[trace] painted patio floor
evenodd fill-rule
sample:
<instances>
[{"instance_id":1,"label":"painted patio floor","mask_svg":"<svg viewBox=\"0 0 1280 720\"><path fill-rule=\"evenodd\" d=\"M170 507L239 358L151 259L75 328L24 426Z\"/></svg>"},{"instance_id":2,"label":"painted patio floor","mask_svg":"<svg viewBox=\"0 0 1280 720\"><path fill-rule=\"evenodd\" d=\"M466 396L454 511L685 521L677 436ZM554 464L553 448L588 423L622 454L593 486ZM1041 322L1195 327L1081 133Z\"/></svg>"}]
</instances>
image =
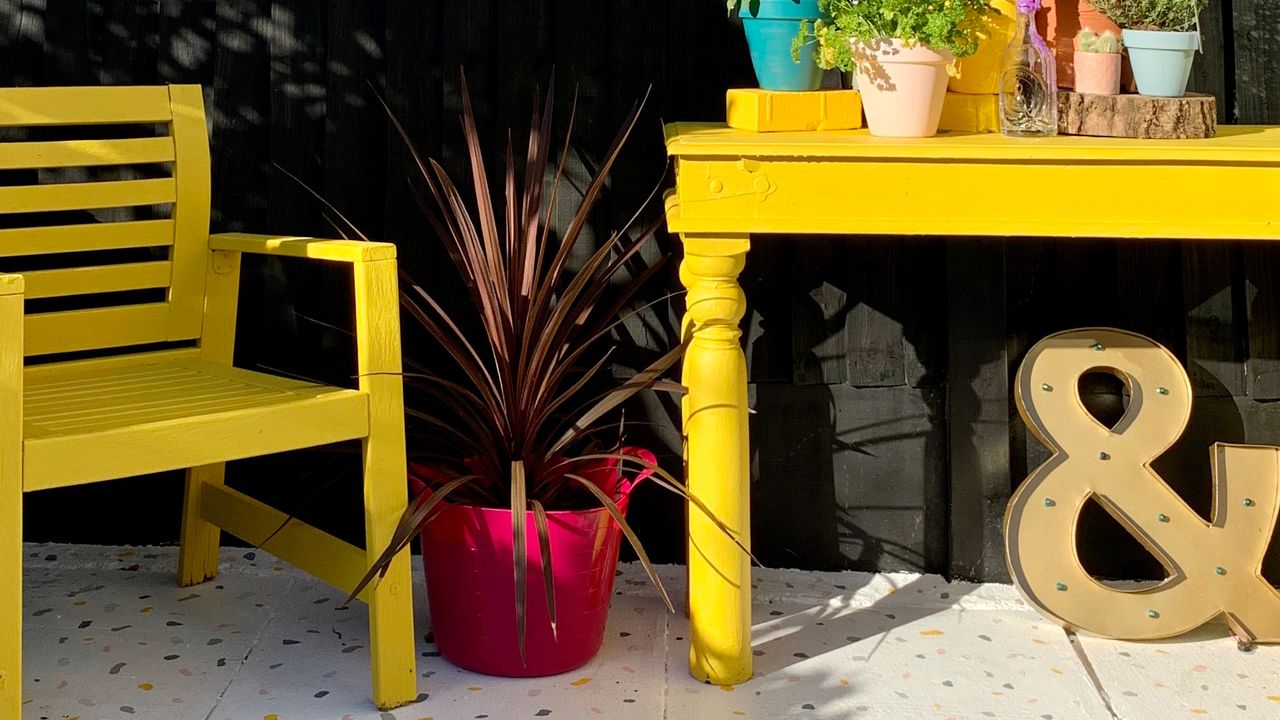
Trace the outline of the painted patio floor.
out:
<instances>
[{"instance_id":1,"label":"painted patio floor","mask_svg":"<svg viewBox=\"0 0 1280 720\"><path fill-rule=\"evenodd\" d=\"M1280 647L1241 652L1222 626L1211 626L1178 643L1122 643L1070 635L1032 612L1008 586L949 583L935 576L757 570L754 640L756 675L748 684L723 689L694 682L686 673L687 619L666 613L638 566L622 567L603 649L591 664L565 676L527 680L494 679L455 669L436 653L424 602L417 611L420 702L389 712L377 712L368 699L366 616L362 606L340 609L341 594L261 552L225 549L219 580L184 590L173 585L176 549L28 545L24 595L24 720L472 720L616 718L620 720L1006 718L1034 720L1280 717ZM684 597L680 567L663 567L672 598Z\"/></svg>"}]
</instances>

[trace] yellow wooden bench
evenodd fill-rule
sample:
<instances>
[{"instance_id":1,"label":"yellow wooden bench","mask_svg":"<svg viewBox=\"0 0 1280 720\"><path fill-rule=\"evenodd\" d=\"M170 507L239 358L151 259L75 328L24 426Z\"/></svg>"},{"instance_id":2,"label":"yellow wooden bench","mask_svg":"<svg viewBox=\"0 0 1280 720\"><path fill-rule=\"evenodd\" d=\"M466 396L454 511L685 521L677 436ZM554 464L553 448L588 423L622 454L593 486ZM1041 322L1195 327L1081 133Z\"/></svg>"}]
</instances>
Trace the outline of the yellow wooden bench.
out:
<instances>
[{"instance_id":1,"label":"yellow wooden bench","mask_svg":"<svg viewBox=\"0 0 1280 720\"><path fill-rule=\"evenodd\" d=\"M187 469L178 575L181 585L197 584L216 575L220 528L255 544L264 542L288 516L223 484L225 461L356 439L363 440L366 552L294 519L263 547L347 592L387 543L407 501L395 247L389 244L232 234L209 236L210 159L200 87L0 88L0 127L136 125L165 128L162 135L131 138L0 142L0 170L26 172L31 184L0 186L0 273L0 310L0 718L21 718L22 493L177 469ZM326 387L231 366L241 254L248 252L347 263L354 269L359 390ZM374 702L385 710L417 697L408 556L401 555L384 581L361 593L369 608ZM162 176L106 181L38 183L40 178L78 168L82 179L107 166L134 166ZM160 218L96 222L108 208L140 208ZM71 224L16 227L15 212L26 218L71 218ZM12 275L13 266L39 269ZM76 134L75 128L61 128L59 137Z\"/></svg>"}]
</instances>

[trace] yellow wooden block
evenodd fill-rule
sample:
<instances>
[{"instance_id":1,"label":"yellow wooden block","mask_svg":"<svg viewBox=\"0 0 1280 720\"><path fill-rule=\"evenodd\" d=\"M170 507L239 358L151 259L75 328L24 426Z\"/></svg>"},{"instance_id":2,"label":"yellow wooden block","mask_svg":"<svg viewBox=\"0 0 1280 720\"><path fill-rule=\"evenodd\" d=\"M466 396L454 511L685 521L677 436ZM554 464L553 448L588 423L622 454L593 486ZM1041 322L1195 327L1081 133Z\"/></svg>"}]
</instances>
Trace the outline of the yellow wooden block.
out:
<instances>
[{"instance_id":1,"label":"yellow wooden block","mask_svg":"<svg viewBox=\"0 0 1280 720\"><path fill-rule=\"evenodd\" d=\"M726 95L728 126L738 129L760 132L856 129L862 127L861 95L855 90L822 90L810 92L781 92L750 88L746 89L730 89Z\"/></svg>"},{"instance_id":2,"label":"yellow wooden block","mask_svg":"<svg viewBox=\"0 0 1280 720\"><path fill-rule=\"evenodd\" d=\"M943 130L975 132L1000 132L998 96L994 94L968 94L948 92L945 99L939 127Z\"/></svg>"},{"instance_id":3,"label":"yellow wooden block","mask_svg":"<svg viewBox=\"0 0 1280 720\"><path fill-rule=\"evenodd\" d=\"M996 11L983 21L985 26L981 32L978 50L974 55L960 59L957 63L956 71L949 80L948 89L953 92L973 94L994 93L998 91L1000 70L1002 66L1004 53L1015 33L1017 12L1014 3L1009 0L993 0L991 4Z\"/></svg>"}]
</instances>

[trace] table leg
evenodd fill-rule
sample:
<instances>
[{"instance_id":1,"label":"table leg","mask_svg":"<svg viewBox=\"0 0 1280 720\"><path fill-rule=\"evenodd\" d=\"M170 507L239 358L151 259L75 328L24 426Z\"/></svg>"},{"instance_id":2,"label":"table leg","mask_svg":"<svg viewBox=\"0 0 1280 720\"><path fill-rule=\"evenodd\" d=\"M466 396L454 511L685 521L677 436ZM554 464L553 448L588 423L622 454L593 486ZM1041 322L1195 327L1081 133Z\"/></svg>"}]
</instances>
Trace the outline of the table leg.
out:
<instances>
[{"instance_id":1,"label":"table leg","mask_svg":"<svg viewBox=\"0 0 1280 720\"><path fill-rule=\"evenodd\" d=\"M688 292L685 328L691 327L693 336L684 359L684 382L688 388L683 410L687 442L688 488L749 547L750 530L747 377L739 324L745 313L745 297L736 279L744 266L750 239L745 235L708 236L684 235L685 256L679 275ZM726 686L748 680L752 673L750 560L734 542L695 508L690 508L688 523L689 612L691 624L690 672L696 679Z\"/></svg>"}]
</instances>

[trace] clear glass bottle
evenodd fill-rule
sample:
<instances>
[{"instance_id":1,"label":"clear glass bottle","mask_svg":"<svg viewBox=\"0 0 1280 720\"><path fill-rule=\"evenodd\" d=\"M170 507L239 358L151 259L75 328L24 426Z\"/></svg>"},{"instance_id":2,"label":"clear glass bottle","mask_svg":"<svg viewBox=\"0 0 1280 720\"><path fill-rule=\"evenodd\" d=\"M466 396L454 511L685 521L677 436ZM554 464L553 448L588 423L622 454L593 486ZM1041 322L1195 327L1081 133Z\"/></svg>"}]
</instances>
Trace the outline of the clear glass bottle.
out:
<instances>
[{"instance_id":1,"label":"clear glass bottle","mask_svg":"<svg viewBox=\"0 0 1280 720\"><path fill-rule=\"evenodd\" d=\"M1005 135L1031 137L1056 135L1058 128L1056 61L1053 54L1036 28L1034 19L1041 6L1041 0L1018 0L1015 33L1004 55L1000 79L999 105L1002 131Z\"/></svg>"}]
</instances>

